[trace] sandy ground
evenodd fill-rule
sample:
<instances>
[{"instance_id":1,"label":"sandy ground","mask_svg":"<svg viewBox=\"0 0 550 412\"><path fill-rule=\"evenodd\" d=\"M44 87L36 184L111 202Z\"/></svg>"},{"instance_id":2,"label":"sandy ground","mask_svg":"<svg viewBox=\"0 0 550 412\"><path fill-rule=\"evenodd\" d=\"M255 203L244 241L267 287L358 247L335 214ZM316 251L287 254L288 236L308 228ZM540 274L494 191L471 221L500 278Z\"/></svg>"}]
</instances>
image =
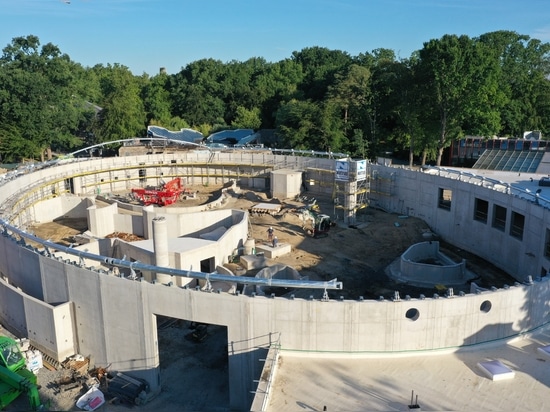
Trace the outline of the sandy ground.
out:
<instances>
[{"instance_id":1,"label":"sandy ground","mask_svg":"<svg viewBox=\"0 0 550 412\"><path fill-rule=\"evenodd\" d=\"M310 280L328 280L336 278L343 283L343 290L329 291L329 297L353 299L363 296L367 299L377 299L380 295L391 298L396 290L402 296L409 295L415 297L422 293L429 295L442 290L416 288L391 281L385 274L385 268L412 244L425 240L422 234L430 229L419 219L399 216L370 208L359 211L355 226L349 227L339 220L326 237L313 238L304 230L302 221L295 210L305 204L300 202L271 199L263 192L244 190L230 198L225 207L246 210L259 203L281 203L281 211L275 215L250 214L250 234L257 244L267 242L267 228L272 226L281 244L291 244L291 253L273 260L271 264L280 263L294 267L303 276L308 276ZM133 406L133 409L152 410L220 411L229 410L227 359L227 334L225 328L210 325L206 339L198 344L188 337L192 333L189 322L181 320L159 322L159 331L162 392L145 406ZM42 399L50 401L50 410L78 410L75 403L82 391L82 387L61 393L56 383L67 371L52 371L44 368L38 373ZM475 282L486 287L513 283L513 279L481 259L442 241L441 248L444 253L456 259L467 258L468 270L484 274ZM86 230L86 221L74 219L62 219L39 225L32 229L37 236L66 244L73 242L73 236ZM218 195L221 187L193 187L199 193L196 199L188 199L177 205L194 205L208 202ZM331 199L316 199L320 212L333 216L335 212ZM317 298L322 298L323 290L292 290L296 297L313 295ZM128 405L105 404L103 410L121 411L129 409ZM25 410L25 399L20 399L6 410ZM312 410L299 405L291 405L290 410ZM248 271L245 276L254 276L257 271ZM228 264L229 269L240 269L234 264ZM291 292L273 290L278 294Z\"/></svg>"}]
</instances>

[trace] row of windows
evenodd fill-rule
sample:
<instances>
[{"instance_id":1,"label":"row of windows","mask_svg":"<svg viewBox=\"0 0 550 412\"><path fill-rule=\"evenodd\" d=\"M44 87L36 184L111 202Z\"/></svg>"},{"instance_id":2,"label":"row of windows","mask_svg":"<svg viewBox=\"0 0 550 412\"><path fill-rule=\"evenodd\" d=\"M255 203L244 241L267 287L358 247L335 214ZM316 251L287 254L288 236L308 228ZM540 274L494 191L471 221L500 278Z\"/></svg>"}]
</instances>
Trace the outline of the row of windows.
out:
<instances>
[{"instance_id":1,"label":"row of windows","mask_svg":"<svg viewBox=\"0 0 550 412\"><path fill-rule=\"evenodd\" d=\"M492 227L503 232L506 230L506 225L508 214L507 208L494 203L492 211L492 219L491 223ZM522 240L524 231L525 220L525 216L512 210L509 232L510 236ZM475 198L474 213L473 219L480 222L487 224L489 219L489 202L483 199ZM451 210L452 198L452 190L441 188L439 190L438 207L445 210ZM548 240L550 243L550 235L548 235ZM550 250L550 246L546 248Z\"/></svg>"},{"instance_id":2,"label":"row of windows","mask_svg":"<svg viewBox=\"0 0 550 412\"><path fill-rule=\"evenodd\" d=\"M511 217L511 222L509 232L511 236L521 240L523 239L525 220L525 216L512 210ZM504 232L506 228L507 214L508 210L504 207L495 204L493 206L492 227L503 232ZM482 199L476 198L474 208L474 220L487 224L489 216L489 202Z\"/></svg>"}]
</instances>

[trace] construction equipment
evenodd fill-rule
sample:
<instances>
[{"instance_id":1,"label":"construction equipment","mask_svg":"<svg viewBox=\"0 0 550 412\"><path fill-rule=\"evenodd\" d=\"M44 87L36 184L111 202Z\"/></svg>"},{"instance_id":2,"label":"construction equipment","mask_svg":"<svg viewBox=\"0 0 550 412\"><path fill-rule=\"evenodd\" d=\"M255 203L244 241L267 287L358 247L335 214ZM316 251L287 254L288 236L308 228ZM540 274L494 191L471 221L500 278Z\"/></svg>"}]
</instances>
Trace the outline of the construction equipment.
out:
<instances>
[{"instance_id":1,"label":"construction equipment","mask_svg":"<svg viewBox=\"0 0 550 412\"><path fill-rule=\"evenodd\" d=\"M303 220L304 224L303 229L310 235L315 238L323 236L327 236L330 229L335 224L328 215L319 213L307 207L302 208L298 209L299 217Z\"/></svg>"},{"instance_id":2,"label":"construction equipment","mask_svg":"<svg viewBox=\"0 0 550 412\"><path fill-rule=\"evenodd\" d=\"M177 177L172 180L157 187L137 188L132 188L132 197L147 206L153 204L161 206L171 205L179 200L182 195L190 193L182 184L181 178Z\"/></svg>"},{"instance_id":3,"label":"construction equipment","mask_svg":"<svg viewBox=\"0 0 550 412\"><path fill-rule=\"evenodd\" d=\"M0 409L4 409L8 405L18 398L21 394L25 393L28 397L30 410L39 410L43 408L39 396L36 375L26 368L26 360L21 351L19 346L16 341L8 337L0 336Z\"/></svg>"}]
</instances>

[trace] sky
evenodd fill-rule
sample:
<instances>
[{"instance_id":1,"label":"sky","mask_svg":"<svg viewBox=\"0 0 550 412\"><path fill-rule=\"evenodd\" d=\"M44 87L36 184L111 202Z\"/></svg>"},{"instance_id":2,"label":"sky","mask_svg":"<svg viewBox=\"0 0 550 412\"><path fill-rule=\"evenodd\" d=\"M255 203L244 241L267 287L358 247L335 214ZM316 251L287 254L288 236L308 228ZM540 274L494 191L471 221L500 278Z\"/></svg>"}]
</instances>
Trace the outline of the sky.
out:
<instances>
[{"instance_id":1,"label":"sky","mask_svg":"<svg viewBox=\"0 0 550 412\"><path fill-rule=\"evenodd\" d=\"M177 73L189 63L205 58L212 58L223 62L242 61L259 56L271 63L291 57L293 52L316 46L343 51L354 56L381 48L393 49L399 58L407 58L431 39L438 39L447 33L472 37L499 30L513 31L550 43L550 1L544 0L270 0L0 0L0 48L7 47L15 37L36 35L42 45L52 43L76 62L88 67L118 63L129 68L134 75L148 74L154 77L163 66L169 75Z\"/></svg>"}]
</instances>

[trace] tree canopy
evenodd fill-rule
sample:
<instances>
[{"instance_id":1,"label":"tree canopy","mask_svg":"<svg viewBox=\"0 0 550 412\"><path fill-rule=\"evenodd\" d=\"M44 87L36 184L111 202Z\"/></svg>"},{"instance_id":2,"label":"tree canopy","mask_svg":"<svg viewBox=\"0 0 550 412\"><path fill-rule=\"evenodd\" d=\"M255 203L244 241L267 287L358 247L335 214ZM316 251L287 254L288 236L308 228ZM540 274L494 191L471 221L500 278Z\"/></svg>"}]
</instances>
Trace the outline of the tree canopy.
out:
<instances>
[{"instance_id":1,"label":"tree canopy","mask_svg":"<svg viewBox=\"0 0 550 412\"><path fill-rule=\"evenodd\" d=\"M83 67L50 43L42 46L37 36L16 37L3 49L0 59L0 153L2 162L16 162L26 158L43 159L52 151L62 153L90 144L146 135L147 125L158 125L173 130L191 126L206 135L217 130L234 128L275 129L281 146L297 149L347 152L354 158L371 158L389 151L406 151L412 164L413 156L420 156L422 163L429 161L441 162L443 151L455 140L467 135L521 137L524 131L539 130L544 136L550 133L550 44L510 31L496 31L476 37L449 35L428 41L408 58L397 58L394 50L378 49L352 56L346 52L317 46L305 48L278 62L267 62L264 58L254 57L243 62L203 59L187 64L178 73L134 76L128 68L118 64Z\"/></svg>"}]
</instances>

